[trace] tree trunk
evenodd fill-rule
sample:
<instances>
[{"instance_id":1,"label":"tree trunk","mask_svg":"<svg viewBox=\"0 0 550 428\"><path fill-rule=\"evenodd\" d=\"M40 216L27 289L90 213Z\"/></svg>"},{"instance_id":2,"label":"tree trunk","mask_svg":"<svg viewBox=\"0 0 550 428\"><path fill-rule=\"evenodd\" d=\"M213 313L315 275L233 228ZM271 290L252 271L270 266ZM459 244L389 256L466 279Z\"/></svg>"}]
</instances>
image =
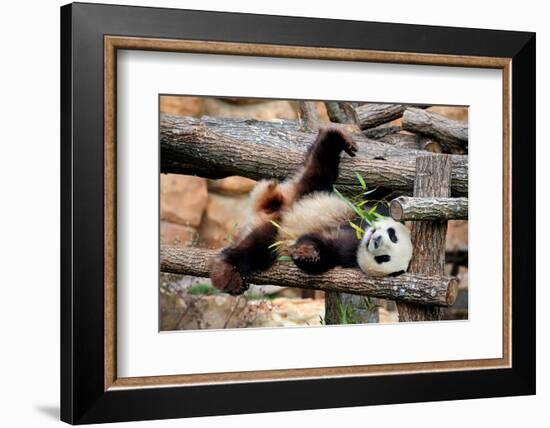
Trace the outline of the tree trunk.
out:
<instances>
[{"instance_id":1,"label":"tree trunk","mask_svg":"<svg viewBox=\"0 0 550 428\"><path fill-rule=\"evenodd\" d=\"M413 256L408 271L412 273L434 275L442 275L444 271L445 257L445 246L447 227L447 221L417 221L412 224L411 237L413 245ZM417 158L416 166L416 177L414 191L414 197L450 197L450 191L451 163L448 155L431 155ZM441 319L441 310L435 306L424 306L416 304L397 302L400 321L418 321L437 320Z\"/></svg>"},{"instance_id":2,"label":"tree trunk","mask_svg":"<svg viewBox=\"0 0 550 428\"><path fill-rule=\"evenodd\" d=\"M272 178L283 179L298 170L302 163L308 146L314 141L316 134L301 131L298 123L292 121L266 122L251 120L218 119L206 117L199 119L160 114L161 172L197 175L207 178L221 178L233 175L245 176L253 179ZM358 192L360 188L355 172L362 174L369 187L383 187L411 194L415 177L415 158L424 151L404 149L368 139L358 132L351 135L358 142L359 150L355 158L343 156L338 180L336 184L338 189L353 188ZM453 156L452 185L454 195L461 196L468 195L468 168L466 156Z\"/></svg>"},{"instance_id":3,"label":"tree trunk","mask_svg":"<svg viewBox=\"0 0 550 428\"><path fill-rule=\"evenodd\" d=\"M412 302L424 305L433 305L448 306L453 304L458 290L458 281L452 277L408 273L393 277L368 277L360 270L356 268L335 268L323 274L309 274L299 269L291 262L278 262L267 271L252 273L249 278L251 283L258 285L272 285L324 291L344 292L359 295L365 295L394 300ZM161 246L160 253L160 271L203 277L208 277L210 273L210 264L213 257L217 255L218 251L189 247L185 248L168 246Z\"/></svg>"},{"instance_id":4,"label":"tree trunk","mask_svg":"<svg viewBox=\"0 0 550 428\"><path fill-rule=\"evenodd\" d=\"M439 141L445 153L457 153L459 154L466 153L468 142L468 123L453 120L439 114L415 108L407 108L403 115L402 125L403 129L433 138Z\"/></svg>"},{"instance_id":5,"label":"tree trunk","mask_svg":"<svg viewBox=\"0 0 550 428\"><path fill-rule=\"evenodd\" d=\"M434 220L432 221L452 220L464 220L468 219L468 198L432 198L406 197L402 196L391 201L390 208L391 216L397 221L422 220L427 221Z\"/></svg>"}]
</instances>

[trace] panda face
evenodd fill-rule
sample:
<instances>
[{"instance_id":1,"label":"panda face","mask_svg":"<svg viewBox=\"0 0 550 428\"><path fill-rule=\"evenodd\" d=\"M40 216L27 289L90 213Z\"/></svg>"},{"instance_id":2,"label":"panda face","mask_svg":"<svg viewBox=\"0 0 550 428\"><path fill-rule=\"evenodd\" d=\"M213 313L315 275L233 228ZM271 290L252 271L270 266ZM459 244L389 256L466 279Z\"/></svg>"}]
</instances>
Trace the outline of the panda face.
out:
<instances>
[{"instance_id":1,"label":"panda face","mask_svg":"<svg viewBox=\"0 0 550 428\"><path fill-rule=\"evenodd\" d=\"M381 255L392 252L392 246L399 245L399 238L397 234L396 228L391 225L390 226L384 225L375 225L375 226L372 230L370 238L366 242L367 247L368 251L375 255Z\"/></svg>"},{"instance_id":2,"label":"panda face","mask_svg":"<svg viewBox=\"0 0 550 428\"><path fill-rule=\"evenodd\" d=\"M358 263L361 269L366 273L370 275L386 275L407 270L412 254L412 244L410 238L410 232L406 226L388 217L376 221L372 227L366 230L362 240L358 248L357 257Z\"/></svg>"}]
</instances>

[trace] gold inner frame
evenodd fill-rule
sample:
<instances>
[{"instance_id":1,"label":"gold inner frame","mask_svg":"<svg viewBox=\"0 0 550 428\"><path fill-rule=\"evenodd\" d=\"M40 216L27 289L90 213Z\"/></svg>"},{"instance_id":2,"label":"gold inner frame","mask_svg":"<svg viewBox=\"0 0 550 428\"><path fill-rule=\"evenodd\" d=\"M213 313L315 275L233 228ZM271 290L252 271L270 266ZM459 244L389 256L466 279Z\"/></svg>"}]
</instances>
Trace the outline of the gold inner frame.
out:
<instances>
[{"instance_id":1,"label":"gold inner frame","mask_svg":"<svg viewBox=\"0 0 550 428\"><path fill-rule=\"evenodd\" d=\"M511 208L511 187L512 183L511 152L511 58L426 54L345 49L220 42L180 40L110 36L104 36L104 330L104 391L112 389L207 384L344 377L466 370L506 368L511 367ZM116 70L118 49L274 57L428 65L452 66L501 69L503 84L503 326L503 358L431 362L272 370L121 378L117 377L116 358L116 132Z\"/></svg>"}]
</instances>

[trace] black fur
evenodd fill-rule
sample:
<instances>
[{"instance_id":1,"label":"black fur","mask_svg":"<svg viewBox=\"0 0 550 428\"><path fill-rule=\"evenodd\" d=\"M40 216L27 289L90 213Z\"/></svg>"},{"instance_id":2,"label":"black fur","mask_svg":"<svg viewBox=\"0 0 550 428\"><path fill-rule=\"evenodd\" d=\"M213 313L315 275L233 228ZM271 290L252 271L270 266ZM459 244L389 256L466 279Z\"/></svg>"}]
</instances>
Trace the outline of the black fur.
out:
<instances>
[{"instance_id":1,"label":"black fur","mask_svg":"<svg viewBox=\"0 0 550 428\"><path fill-rule=\"evenodd\" d=\"M400 275L406 272L403 270L399 270L401 271L394 272L389 274L388 276L393 277L399 276Z\"/></svg>"},{"instance_id":2,"label":"black fur","mask_svg":"<svg viewBox=\"0 0 550 428\"><path fill-rule=\"evenodd\" d=\"M302 171L298 173L293 200L285 200L283 194L277 191L276 185L264 198L257 208L274 220L279 221L284 206L288 206L307 194L317 191L330 192L337 178L341 152L345 151L349 156L355 156L357 146L342 129L334 127L321 127L315 141L308 151ZM274 250L269 248L278 232L270 222L266 222L242 238L235 244L224 249L220 255L213 260L211 274L212 284L221 290L234 294L240 294L248 288L247 278L252 272L268 269L276 259ZM311 272L323 272L336 265L356 265L355 252L358 242L352 231L352 241L348 232L342 232L342 239L328 240L319 235L308 235L303 237L301 252L296 249L295 263L300 267Z\"/></svg>"},{"instance_id":3,"label":"black fur","mask_svg":"<svg viewBox=\"0 0 550 428\"><path fill-rule=\"evenodd\" d=\"M320 191L331 192L334 184L338 177L339 172L340 154L343 150L351 156L355 156L357 150L356 146L342 130L335 128L321 128L316 140L307 152L302 174L297 184L297 191L299 198L315 191Z\"/></svg>"},{"instance_id":4,"label":"black fur","mask_svg":"<svg viewBox=\"0 0 550 428\"><path fill-rule=\"evenodd\" d=\"M390 239L393 243L397 243L398 241L398 239L394 228L390 227L391 228L388 228L387 232Z\"/></svg>"},{"instance_id":5,"label":"black fur","mask_svg":"<svg viewBox=\"0 0 550 428\"><path fill-rule=\"evenodd\" d=\"M325 272L332 268L337 266L348 267L357 267L357 261L356 253L359 241L350 226L343 226L339 231L338 236L333 239L327 238L317 234L306 234L299 238L296 243L290 251L291 256L296 266L305 271L311 273L320 273Z\"/></svg>"},{"instance_id":6,"label":"black fur","mask_svg":"<svg viewBox=\"0 0 550 428\"><path fill-rule=\"evenodd\" d=\"M392 259L391 258L389 255L378 255L380 256L375 256L374 258L377 263L380 264L388 262Z\"/></svg>"},{"instance_id":7,"label":"black fur","mask_svg":"<svg viewBox=\"0 0 550 428\"><path fill-rule=\"evenodd\" d=\"M277 232L276 228L270 223L266 223L261 226L253 230L242 240L235 246L228 247L223 250L222 254L229 263L236 267L239 272L244 276L248 275L252 272L258 270L266 270L272 265L276 258L275 253L269 246L273 243Z\"/></svg>"}]
</instances>

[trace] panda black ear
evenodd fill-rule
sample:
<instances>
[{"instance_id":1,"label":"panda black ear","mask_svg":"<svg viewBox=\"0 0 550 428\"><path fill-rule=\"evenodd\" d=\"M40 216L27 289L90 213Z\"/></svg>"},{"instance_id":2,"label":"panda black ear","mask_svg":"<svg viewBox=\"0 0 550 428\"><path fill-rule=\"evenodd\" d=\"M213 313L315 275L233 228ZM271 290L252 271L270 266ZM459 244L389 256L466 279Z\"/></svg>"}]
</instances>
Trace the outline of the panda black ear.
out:
<instances>
[{"instance_id":1,"label":"panda black ear","mask_svg":"<svg viewBox=\"0 0 550 428\"><path fill-rule=\"evenodd\" d=\"M390 227L391 228L388 228L387 232L390 239L393 243L397 243L398 241L398 239L394 228Z\"/></svg>"}]
</instances>

